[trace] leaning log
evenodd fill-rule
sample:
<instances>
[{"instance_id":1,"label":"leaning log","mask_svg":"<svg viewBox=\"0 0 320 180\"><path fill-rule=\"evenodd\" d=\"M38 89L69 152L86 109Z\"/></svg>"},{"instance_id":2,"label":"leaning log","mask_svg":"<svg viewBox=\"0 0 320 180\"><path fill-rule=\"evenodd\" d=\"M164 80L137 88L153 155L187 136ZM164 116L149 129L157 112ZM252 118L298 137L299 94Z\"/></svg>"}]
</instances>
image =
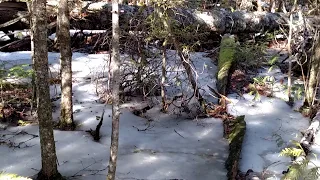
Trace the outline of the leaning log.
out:
<instances>
[{"instance_id":1,"label":"leaning log","mask_svg":"<svg viewBox=\"0 0 320 180\"><path fill-rule=\"evenodd\" d=\"M255 12L237 11L233 12L223 9L213 9L206 12L189 9L180 8L172 10L176 12L174 18L178 24L185 27L190 26L195 26L202 29L202 32L216 32L220 34L227 33L256 32L260 32L266 30L272 30L278 28L280 23L284 23L283 18L279 14L264 12ZM102 2L94 3L85 1L80 5L71 4L70 6L71 12L71 28L84 29L107 29L111 27L111 4L107 2ZM153 12L153 8L144 6L144 7L124 5L120 5L121 12L120 19L123 28L132 26L136 27L138 20L144 20ZM10 13L0 12L0 25L18 17L19 10L15 9L10 11ZM51 18L47 20L50 22L54 21L56 12L55 1L48 1L47 11ZM29 28L27 22L23 22L18 26L14 27L16 30ZM131 21L134 17L137 21Z\"/></svg>"}]
</instances>

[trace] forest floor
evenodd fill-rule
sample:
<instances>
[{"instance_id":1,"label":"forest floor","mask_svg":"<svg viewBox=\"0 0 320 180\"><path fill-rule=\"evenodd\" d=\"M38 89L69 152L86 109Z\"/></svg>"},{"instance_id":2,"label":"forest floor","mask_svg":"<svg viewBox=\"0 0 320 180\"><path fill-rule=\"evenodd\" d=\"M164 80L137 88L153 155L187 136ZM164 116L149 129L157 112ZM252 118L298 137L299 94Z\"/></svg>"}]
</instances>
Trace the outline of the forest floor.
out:
<instances>
[{"instance_id":1,"label":"forest floor","mask_svg":"<svg viewBox=\"0 0 320 180\"><path fill-rule=\"evenodd\" d=\"M227 179L224 164L228 154L228 143L223 137L223 120L215 118L207 118L201 119L186 115L178 116L173 113L167 114L161 113L158 104L149 110L141 117L134 115L131 111L151 102L138 99L132 99L122 105L122 111L120 123L120 142L117 175L117 179L218 179ZM105 179L108 165L111 128L111 106L102 103L96 92L105 81L101 81L97 83L96 79L106 72L106 54L91 54L73 53L73 67L74 119L78 126L76 131L54 131L60 173L71 179ZM285 102L285 94L283 81L286 77L278 67L269 72L267 67L260 69L259 76L274 76L273 98L261 96L257 100L255 95L245 94L231 94L227 97L233 102L228 105L228 112L234 115L245 115L247 127L241 154L240 170L244 172L251 169L265 178L278 179L287 168L291 158L279 157L281 150L289 145L291 140L300 140L301 134L309 125L309 121ZM9 173L14 173L24 176L33 176L39 171L41 167L38 125L12 126L1 122L0 139L0 170ZM197 71L199 84L205 89L208 85L215 87L215 81L216 67L210 58L205 57L206 53L194 53L191 57ZM31 63L31 54L27 51L8 53L0 53L0 61L10 65ZM57 122L59 115L59 98L60 88L57 83L50 88L54 106L53 118ZM95 129L102 112L105 107L104 121L101 131L102 137L99 142L95 142L86 130ZM52 74L59 72L59 53L49 53L50 70ZM178 66L174 71L184 71ZM209 94L205 94L205 98L212 98ZM169 93L175 93L174 87Z\"/></svg>"},{"instance_id":2,"label":"forest floor","mask_svg":"<svg viewBox=\"0 0 320 180\"><path fill-rule=\"evenodd\" d=\"M117 173L117 179L199 179L211 179L215 177L226 180L226 171L224 163L228 155L228 143L223 137L223 129L222 120L213 118L195 119L160 113L160 108L155 107L146 113L144 118L132 114L131 110L140 106L147 102L133 100L123 105L120 123L120 142ZM101 103L96 93L96 83L92 80L105 70L106 58L104 54L89 54L73 53L73 62L74 82L73 86L74 100L74 118L78 126L76 131L63 131L55 130L55 139L60 173L69 178L86 179L106 179L111 129L111 106ZM33 176L41 167L38 125L32 125L13 127L7 127L3 124L0 138L7 143L0 146L0 169L8 173L16 173L23 176ZM11 64L30 64L30 52L15 52L13 53L0 53L0 61L7 61ZM98 123L97 118L101 116L104 107L105 109L104 121L101 131L102 137L99 142L94 142L87 130L94 129ZM215 71L210 69L213 65L210 58L203 58L199 62L202 70L204 61L209 68L202 73L199 78L206 79L208 83L212 83ZM58 72L59 53L49 53L51 72ZM52 99L59 96L60 86L54 84L51 88ZM58 120L59 112L59 99L53 103L56 107L53 113L54 120ZM198 53L197 57L203 56Z\"/></svg>"}]
</instances>

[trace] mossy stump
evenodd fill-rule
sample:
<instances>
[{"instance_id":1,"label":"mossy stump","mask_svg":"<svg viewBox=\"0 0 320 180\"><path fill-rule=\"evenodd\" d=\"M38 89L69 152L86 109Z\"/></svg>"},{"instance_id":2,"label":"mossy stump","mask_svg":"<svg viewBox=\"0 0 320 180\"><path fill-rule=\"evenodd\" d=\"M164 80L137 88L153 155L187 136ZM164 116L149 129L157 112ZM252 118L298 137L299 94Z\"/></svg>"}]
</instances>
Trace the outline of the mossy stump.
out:
<instances>
[{"instance_id":1,"label":"mossy stump","mask_svg":"<svg viewBox=\"0 0 320 180\"><path fill-rule=\"evenodd\" d=\"M244 121L245 116L238 116L235 120L234 125L233 123L232 131L227 135L227 139L229 143L229 155L227 160L225 164L225 166L228 172L227 175L229 180L234 180L236 177L238 172L238 168L239 160L241 153L242 145L246 129L246 124L245 119Z\"/></svg>"}]
</instances>

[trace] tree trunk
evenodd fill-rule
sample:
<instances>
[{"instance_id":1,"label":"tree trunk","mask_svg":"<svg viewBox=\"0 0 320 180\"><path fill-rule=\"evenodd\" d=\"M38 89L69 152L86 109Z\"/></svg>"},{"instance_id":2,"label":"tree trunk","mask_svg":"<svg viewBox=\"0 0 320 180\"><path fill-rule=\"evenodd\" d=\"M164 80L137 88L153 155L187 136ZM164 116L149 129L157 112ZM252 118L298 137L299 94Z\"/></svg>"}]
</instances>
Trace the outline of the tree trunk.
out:
<instances>
[{"instance_id":1,"label":"tree trunk","mask_svg":"<svg viewBox=\"0 0 320 180\"><path fill-rule=\"evenodd\" d=\"M279 0L278 11L279 12L287 13L286 7L285 0Z\"/></svg>"},{"instance_id":2,"label":"tree trunk","mask_svg":"<svg viewBox=\"0 0 320 180\"><path fill-rule=\"evenodd\" d=\"M119 101L120 73L120 62L119 39L120 35L119 18L119 7L118 0L112 0L112 35L113 33L112 42L112 67L111 65L112 71L111 73L112 77L112 131L111 138L110 153L109 166L108 171L107 180L114 180L115 178L118 149L119 131L120 108L119 107L120 101Z\"/></svg>"},{"instance_id":3,"label":"tree trunk","mask_svg":"<svg viewBox=\"0 0 320 180\"><path fill-rule=\"evenodd\" d=\"M60 123L60 128L65 129L74 129L73 115L72 92L72 54L71 47L70 32L69 34L70 29L69 16L68 4L68 0L60 0L59 5L58 11L57 24L58 42L60 50L60 68L61 76L61 109L60 120L59 125Z\"/></svg>"},{"instance_id":4,"label":"tree trunk","mask_svg":"<svg viewBox=\"0 0 320 180\"><path fill-rule=\"evenodd\" d=\"M310 70L308 82L306 96L305 101L305 105L309 106L309 107L313 105L314 101L315 94L316 92L316 88L318 84L319 71L320 65L320 39L318 39L315 45L314 54L311 60Z\"/></svg>"},{"instance_id":5,"label":"tree trunk","mask_svg":"<svg viewBox=\"0 0 320 180\"><path fill-rule=\"evenodd\" d=\"M38 179L48 180L55 179L61 176L58 172L57 167L57 159L55 149L55 145L52 124L52 113L50 97L48 79L48 64L47 41L47 35L46 26L47 22L46 15L46 0L33 0L32 3L32 15L31 19L32 23L32 56L35 73L35 81L37 86L36 90L37 94L37 114L39 122L39 129L41 149L42 168L38 175Z\"/></svg>"},{"instance_id":6,"label":"tree trunk","mask_svg":"<svg viewBox=\"0 0 320 180\"><path fill-rule=\"evenodd\" d=\"M166 72L167 59L166 54L166 48L167 47L163 46L162 53L162 69L161 86L161 92L162 104L162 108L163 112L167 112L167 103L165 90L166 76L167 73Z\"/></svg>"},{"instance_id":7,"label":"tree trunk","mask_svg":"<svg viewBox=\"0 0 320 180\"><path fill-rule=\"evenodd\" d=\"M250 0L242 0L240 5L240 9L243 10L248 10L248 11L252 10L253 6L253 3L252 2L254 1Z\"/></svg>"},{"instance_id":8,"label":"tree trunk","mask_svg":"<svg viewBox=\"0 0 320 180\"><path fill-rule=\"evenodd\" d=\"M269 12L274 13L275 13L276 5L276 0L270 0L270 5Z\"/></svg>"},{"instance_id":9,"label":"tree trunk","mask_svg":"<svg viewBox=\"0 0 320 180\"><path fill-rule=\"evenodd\" d=\"M262 12L262 7L261 2L262 4L261 0L257 0L257 10L258 12Z\"/></svg>"}]
</instances>

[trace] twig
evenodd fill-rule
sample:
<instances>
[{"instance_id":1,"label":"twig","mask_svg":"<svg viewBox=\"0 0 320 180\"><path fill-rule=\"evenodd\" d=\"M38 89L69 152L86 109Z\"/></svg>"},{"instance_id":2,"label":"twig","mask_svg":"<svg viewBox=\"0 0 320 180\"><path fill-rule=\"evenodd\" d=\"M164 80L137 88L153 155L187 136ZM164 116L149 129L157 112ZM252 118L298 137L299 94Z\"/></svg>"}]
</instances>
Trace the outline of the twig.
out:
<instances>
[{"instance_id":1,"label":"twig","mask_svg":"<svg viewBox=\"0 0 320 180\"><path fill-rule=\"evenodd\" d=\"M146 131L152 129L154 126L155 125L151 126L150 123L148 123L148 126L144 129L140 129L134 126L131 126L137 129L137 131Z\"/></svg>"},{"instance_id":2,"label":"twig","mask_svg":"<svg viewBox=\"0 0 320 180\"><path fill-rule=\"evenodd\" d=\"M18 132L14 134L5 134L1 136L3 137L7 136L11 136L11 137L4 139L0 139L0 144L6 144L6 145L15 149L16 148L22 148L26 148L34 146L35 145L28 145L25 143L40 136L32 134L31 134L27 132L23 131L19 131L21 132ZM32 136L32 137L24 141L17 143L10 140L11 139L12 139L17 136L19 135L27 135ZM26 145L23 147L22 146L22 145Z\"/></svg>"},{"instance_id":3,"label":"twig","mask_svg":"<svg viewBox=\"0 0 320 180\"><path fill-rule=\"evenodd\" d=\"M175 134L176 133L183 138L186 138L183 136L174 129Z\"/></svg>"},{"instance_id":4,"label":"twig","mask_svg":"<svg viewBox=\"0 0 320 180\"><path fill-rule=\"evenodd\" d=\"M95 161L95 162L92 163L80 170L74 174L75 175L69 176L72 178L81 176L83 175L79 175L77 174L83 171L87 171L91 172L92 171L97 171L94 173L88 175L95 175L99 172L103 171L107 169L107 167L102 169L95 170L91 170L89 169L88 171L88 168L95 164L99 163ZM82 165L82 160L81 163Z\"/></svg>"}]
</instances>

